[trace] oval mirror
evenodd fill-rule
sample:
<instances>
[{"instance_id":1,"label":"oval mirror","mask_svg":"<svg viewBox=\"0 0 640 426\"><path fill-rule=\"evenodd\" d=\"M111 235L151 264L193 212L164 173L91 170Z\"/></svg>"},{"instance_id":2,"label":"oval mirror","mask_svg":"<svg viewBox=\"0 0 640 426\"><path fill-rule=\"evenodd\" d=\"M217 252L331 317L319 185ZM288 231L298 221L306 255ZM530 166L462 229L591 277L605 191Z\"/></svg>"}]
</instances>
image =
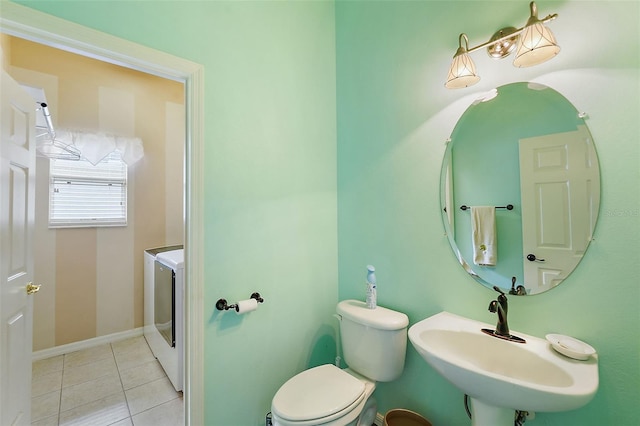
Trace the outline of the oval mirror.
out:
<instances>
[{"instance_id":1,"label":"oval mirror","mask_svg":"<svg viewBox=\"0 0 640 426\"><path fill-rule=\"evenodd\" d=\"M500 87L470 106L456 124L445 153L441 176L441 200L444 226L455 255L464 269L479 282L489 287L497 286L510 294L529 295L541 293L557 286L576 268L591 241L599 209L600 181L598 160L592 139L583 117L569 101L553 89L536 83L514 83Z\"/></svg>"}]
</instances>

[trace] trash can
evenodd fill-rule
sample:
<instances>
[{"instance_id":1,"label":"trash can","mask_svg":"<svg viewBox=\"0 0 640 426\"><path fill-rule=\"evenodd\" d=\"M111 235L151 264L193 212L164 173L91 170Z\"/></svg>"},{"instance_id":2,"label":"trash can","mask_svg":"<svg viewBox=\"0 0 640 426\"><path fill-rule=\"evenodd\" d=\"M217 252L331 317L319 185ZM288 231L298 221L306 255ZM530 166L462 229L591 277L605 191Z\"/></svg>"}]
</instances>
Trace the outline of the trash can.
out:
<instances>
[{"instance_id":1,"label":"trash can","mask_svg":"<svg viewBox=\"0 0 640 426\"><path fill-rule=\"evenodd\" d=\"M430 422L419 414L409 410L403 409L392 409L385 414L384 419L384 426L433 426Z\"/></svg>"}]
</instances>

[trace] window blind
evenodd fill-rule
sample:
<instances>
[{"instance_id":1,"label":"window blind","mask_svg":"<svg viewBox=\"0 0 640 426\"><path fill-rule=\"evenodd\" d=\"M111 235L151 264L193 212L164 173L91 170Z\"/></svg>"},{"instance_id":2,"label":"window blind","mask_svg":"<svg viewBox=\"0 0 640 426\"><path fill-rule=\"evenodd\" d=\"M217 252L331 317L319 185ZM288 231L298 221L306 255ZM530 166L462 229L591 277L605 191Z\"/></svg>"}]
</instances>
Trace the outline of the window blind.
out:
<instances>
[{"instance_id":1,"label":"window blind","mask_svg":"<svg viewBox=\"0 0 640 426\"><path fill-rule=\"evenodd\" d=\"M123 226L127 224L127 166L122 160L120 154L116 151L111 154L95 166L85 160L74 160L54 159L50 160L50 191L49 214L49 228L66 227Z\"/></svg>"}]
</instances>

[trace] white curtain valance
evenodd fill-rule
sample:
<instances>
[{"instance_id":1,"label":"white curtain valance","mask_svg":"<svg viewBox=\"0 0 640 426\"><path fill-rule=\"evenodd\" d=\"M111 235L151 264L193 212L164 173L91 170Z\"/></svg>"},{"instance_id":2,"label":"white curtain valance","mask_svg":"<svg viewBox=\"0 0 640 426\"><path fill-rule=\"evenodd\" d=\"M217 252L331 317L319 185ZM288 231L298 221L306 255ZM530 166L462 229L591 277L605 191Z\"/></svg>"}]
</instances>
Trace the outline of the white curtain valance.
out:
<instances>
[{"instance_id":1,"label":"white curtain valance","mask_svg":"<svg viewBox=\"0 0 640 426\"><path fill-rule=\"evenodd\" d=\"M122 159L129 167L141 159L144 155L144 150L142 140L136 137L126 137L101 133L94 133L81 131L63 130L56 131L56 140L63 141L79 150L83 158L95 165L116 150L120 152Z\"/></svg>"}]
</instances>

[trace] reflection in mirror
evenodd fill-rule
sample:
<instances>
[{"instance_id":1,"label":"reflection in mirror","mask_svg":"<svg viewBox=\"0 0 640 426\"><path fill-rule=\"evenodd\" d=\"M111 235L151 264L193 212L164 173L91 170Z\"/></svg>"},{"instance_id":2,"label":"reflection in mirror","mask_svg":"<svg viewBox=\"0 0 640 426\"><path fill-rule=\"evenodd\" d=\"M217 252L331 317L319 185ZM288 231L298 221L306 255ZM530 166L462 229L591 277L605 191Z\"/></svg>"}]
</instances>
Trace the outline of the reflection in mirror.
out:
<instances>
[{"instance_id":1,"label":"reflection in mirror","mask_svg":"<svg viewBox=\"0 0 640 426\"><path fill-rule=\"evenodd\" d=\"M441 199L445 229L454 252L462 267L479 282L489 287L496 285L512 294L527 295L541 293L558 285L577 267L592 238L599 208L600 184L598 160L592 139L583 117L567 99L553 89L534 83L515 83L501 87L473 103L463 114L454 129L444 157L441 179ZM487 218L483 206L494 207ZM483 255L491 260L482 261Z\"/></svg>"}]
</instances>

